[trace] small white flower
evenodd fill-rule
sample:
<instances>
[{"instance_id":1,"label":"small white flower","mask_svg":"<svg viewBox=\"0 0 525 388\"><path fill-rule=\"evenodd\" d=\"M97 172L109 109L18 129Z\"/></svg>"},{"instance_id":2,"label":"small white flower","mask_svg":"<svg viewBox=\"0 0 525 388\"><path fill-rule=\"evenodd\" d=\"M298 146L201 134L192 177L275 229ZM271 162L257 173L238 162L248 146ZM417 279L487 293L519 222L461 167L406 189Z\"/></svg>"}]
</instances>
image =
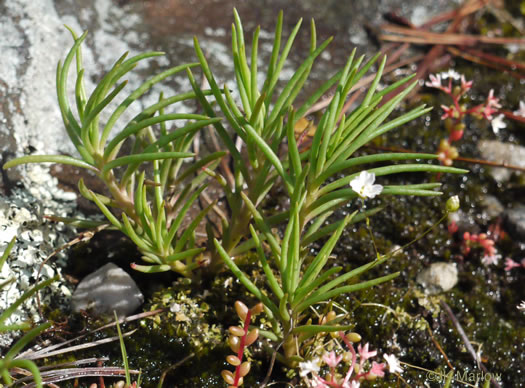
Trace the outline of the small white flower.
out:
<instances>
[{"instance_id":1,"label":"small white flower","mask_svg":"<svg viewBox=\"0 0 525 388\"><path fill-rule=\"evenodd\" d=\"M458 80L461 78L461 74L452 69L450 69L446 72L444 72L440 73L440 74L443 80L444 79L450 78L454 80Z\"/></svg>"},{"instance_id":2,"label":"small white flower","mask_svg":"<svg viewBox=\"0 0 525 388\"><path fill-rule=\"evenodd\" d=\"M429 75L430 81L425 82L425 86L430 87L441 88L441 76L440 74L436 74L436 75L431 74Z\"/></svg>"},{"instance_id":3,"label":"small white flower","mask_svg":"<svg viewBox=\"0 0 525 388\"><path fill-rule=\"evenodd\" d=\"M381 193L383 189L383 186L378 184L374 184L375 180L375 174L366 171L362 171L359 176L353 179L350 183L351 188L362 198L373 198Z\"/></svg>"},{"instance_id":4,"label":"small white flower","mask_svg":"<svg viewBox=\"0 0 525 388\"><path fill-rule=\"evenodd\" d=\"M320 369L320 359L318 358L314 358L314 359L299 363L300 372L299 373L301 377L305 378L308 374L317 375Z\"/></svg>"},{"instance_id":5,"label":"small white flower","mask_svg":"<svg viewBox=\"0 0 525 388\"><path fill-rule=\"evenodd\" d=\"M499 261L499 260L502 256L499 254L489 255L485 254L482 259L482 263L487 266L493 264L493 265L497 265Z\"/></svg>"},{"instance_id":6,"label":"small white flower","mask_svg":"<svg viewBox=\"0 0 525 388\"><path fill-rule=\"evenodd\" d=\"M505 128L506 128L507 125L506 124L503 120L504 116L505 115L501 114L491 120L491 123L494 133L498 133L500 129Z\"/></svg>"},{"instance_id":7,"label":"small white flower","mask_svg":"<svg viewBox=\"0 0 525 388\"><path fill-rule=\"evenodd\" d=\"M517 306L518 310L525 311L525 301L522 301L521 304L520 304Z\"/></svg>"},{"instance_id":8,"label":"small white flower","mask_svg":"<svg viewBox=\"0 0 525 388\"><path fill-rule=\"evenodd\" d=\"M388 365L390 374L391 373L402 373L404 369L402 369L399 361L396 357L396 356L392 354L393 355L384 354L384 358Z\"/></svg>"},{"instance_id":9,"label":"small white flower","mask_svg":"<svg viewBox=\"0 0 525 388\"><path fill-rule=\"evenodd\" d=\"M518 116L525 117L525 103L524 101L520 101L519 104L519 109L513 112L514 115Z\"/></svg>"}]
</instances>

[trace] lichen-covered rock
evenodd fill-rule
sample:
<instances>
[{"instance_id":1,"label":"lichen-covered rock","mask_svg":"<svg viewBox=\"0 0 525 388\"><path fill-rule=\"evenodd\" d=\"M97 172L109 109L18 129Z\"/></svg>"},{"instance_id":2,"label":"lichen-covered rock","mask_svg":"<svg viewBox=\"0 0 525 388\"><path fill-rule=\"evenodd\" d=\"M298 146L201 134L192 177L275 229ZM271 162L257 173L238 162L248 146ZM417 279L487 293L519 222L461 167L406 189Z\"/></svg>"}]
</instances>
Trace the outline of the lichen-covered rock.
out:
<instances>
[{"instance_id":1,"label":"lichen-covered rock","mask_svg":"<svg viewBox=\"0 0 525 388\"><path fill-rule=\"evenodd\" d=\"M451 290L458 282L458 271L455 263L439 262L434 263L428 268L422 271L417 277L417 282L425 288L425 292L432 295Z\"/></svg>"},{"instance_id":2,"label":"lichen-covered rock","mask_svg":"<svg viewBox=\"0 0 525 388\"><path fill-rule=\"evenodd\" d=\"M38 281L43 281L61 273L61 266L65 266L65 255L61 251L45 264L43 264L46 257L75 237L74 228L47 220L43 215L52 215L71 218L76 207L75 194L62 191L57 186L57 180L49 174L47 166L30 165L25 168L17 187L11 190L11 196L0 196L0 256L4 252L10 240L16 236L16 242L7 261L0 270L0 284L11 278L15 280L5 285L0 291L0 312L4 310L18 299ZM52 300L55 305L68 305L71 294L67 284L60 280L40 292L41 303L47 306ZM40 317L36 304L32 298L18 308L5 323L19 323L26 320L38 321ZM4 333L0 338L0 347L8 346L13 338L14 333Z\"/></svg>"},{"instance_id":3,"label":"lichen-covered rock","mask_svg":"<svg viewBox=\"0 0 525 388\"><path fill-rule=\"evenodd\" d=\"M125 316L132 313L143 303L144 299L143 295L134 281L124 270L112 263L108 263L94 272L84 278L79 284L72 297L72 307L73 311L78 312L82 310L88 311L96 316L107 315L112 315L114 310L118 316Z\"/></svg>"}]
</instances>

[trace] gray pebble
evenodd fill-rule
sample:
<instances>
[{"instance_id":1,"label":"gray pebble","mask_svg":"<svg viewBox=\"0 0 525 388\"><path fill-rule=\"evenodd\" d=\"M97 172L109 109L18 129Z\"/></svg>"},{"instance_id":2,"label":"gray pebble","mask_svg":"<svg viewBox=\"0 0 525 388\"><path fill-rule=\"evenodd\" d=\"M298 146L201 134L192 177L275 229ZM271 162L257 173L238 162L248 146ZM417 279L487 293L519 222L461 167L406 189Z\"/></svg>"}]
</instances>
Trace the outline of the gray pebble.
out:
<instances>
[{"instance_id":1,"label":"gray pebble","mask_svg":"<svg viewBox=\"0 0 525 388\"><path fill-rule=\"evenodd\" d=\"M113 263L108 263L96 271L85 277L79 284L72 297L72 305L73 311L87 310L97 316L106 315L113 315L114 310L118 316L125 316L132 313L143 303L144 298L133 279L123 270Z\"/></svg>"},{"instance_id":2,"label":"gray pebble","mask_svg":"<svg viewBox=\"0 0 525 388\"><path fill-rule=\"evenodd\" d=\"M425 293L432 295L448 291L456 285L458 281L458 271L455 263L440 262L436 262L418 274L417 278L417 282L425 288Z\"/></svg>"}]
</instances>

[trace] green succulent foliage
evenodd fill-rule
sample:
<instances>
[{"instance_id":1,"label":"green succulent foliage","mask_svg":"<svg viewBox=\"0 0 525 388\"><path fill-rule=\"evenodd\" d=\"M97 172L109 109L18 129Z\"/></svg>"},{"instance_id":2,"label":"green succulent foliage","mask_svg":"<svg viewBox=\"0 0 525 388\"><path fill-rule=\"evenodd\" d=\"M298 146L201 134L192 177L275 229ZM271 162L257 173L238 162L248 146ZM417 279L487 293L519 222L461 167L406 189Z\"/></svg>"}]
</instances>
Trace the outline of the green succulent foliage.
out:
<instances>
[{"instance_id":1,"label":"green succulent foliage","mask_svg":"<svg viewBox=\"0 0 525 388\"><path fill-rule=\"evenodd\" d=\"M305 310L317 303L331 300L340 295L376 285L396 277L397 273L359 283L358 277L388 259L383 257L341 275L341 267L325 269L329 258L345 227L377 212L379 207L366 213L353 212L342 220L329 219L333 212L359 196L348 185L363 170L382 176L406 172L463 173L467 170L422 163L392 164L397 161L436 159L434 154L398 153L354 156L363 146L391 130L430 111L422 105L392 120L387 118L415 85L409 76L379 91L378 87L386 61L385 57L378 63L379 53L363 65L364 57L356 58L354 49L345 66L316 91L297 110L293 106L305 83L316 58L327 47L330 38L317 47L315 25L311 24L311 44L309 55L281 90L277 89L280 73L301 23L297 24L281 51L282 12L277 23L273 50L266 73L266 80L259 91L257 83L257 49L259 28L254 31L250 59L247 54L241 22L236 12L232 30L233 55L240 105L235 101L227 87L220 89L195 39L196 52L220 111L216 113L199 89L188 69L192 85L206 112L211 117L223 115L230 126L243 141L246 149L245 156L235 149L221 121L214 124L234 160L236 182L234 187L225 187L230 207L247 226L253 218L257 230L250 224L251 240L236 248L236 242L227 231L220 242L215 238L215 246L221 258L248 289L263 302L274 324L270 337L283 342L286 359L294 358L297 344L320 332L346 330L335 321L332 326L302 324ZM335 94L319 121L309 149L299 148L295 134L295 125L329 88L336 86ZM259 288L242 272L231 257L242 248L255 248L267 279L268 292ZM257 207L277 180L282 182L290 199L290 209L277 215L266 216ZM441 195L439 182L384 187L381 195L407 195L430 196ZM373 65L377 65L376 75L360 105L348 114L343 109L352 89ZM314 241L329 236L327 241L313 260L308 260L309 248ZM271 227L284 222L286 226L282 239ZM395 97L380 106L381 99L392 91L399 91ZM271 259L267 258L262 246L263 240L270 247ZM279 154L283 144L287 145L286 155ZM380 161L382 167L368 167ZM239 230L237 223L230 231Z\"/></svg>"},{"instance_id":2,"label":"green succulent foliage","mask_svg":"<svg viewBox=\"0 0 525 388\"><path fill-rule=\"evenodd\" d=\"M13 344L0 360L0 375L5 384L9 385L13 383L13 378L9 372L14 368L20 368L29 371L32 375L35 383L38 388L42 387L42 380L39 369L35 363L20 356L20 352L35 338L51 326L49 322L44 323L38 326L32 328L31 323L27 322L16 324L6 325L5 322L18 308L22 304L28 299L35 295L38 291L48 286L59 278L57 276L40 283L39 283L28 290L10 306L0 314L0 333L21 330L27 331L20 339ZM13 238L5 250L0 260L0 270L5 263L15 243L15 238ZM1 289L15 279L10 279L0 285Z\"/></svg>"},{"instance_id":3,"label":"green succulent foliage","mask_svg":"<svg viewBox=\"0 0 525 388\"><path fill-rule=\"evenodd\" d=\"M127 59L127 53L119 58L89 96L85 92L81 45L88 32L78 37L70 30L74 40L74 44L64 60L57 65L57 92L59 105L67 134L82 158L60 155L36 155L26 156L7 162L3 168L8 168L25 163L46 162L67 164L88 169L97 175L106 185L112 196L108 197L90 190L81 179L78 186L81 194L96 204L112 225L132 239L142 253L147 265L134 265L135 269L146 272L153 272L173 270L188 277L197 265L195 258L204 250L194 246L194 230L210 208L205 209L194 217L194 222L182 230L182 221L192 204L204 189L203 181L207 176L200 170L204 167L213 170L225 152L216 152L189 166L184 165L183 161L196 156L188 150L198 130L220 120L197 114L165 113L165 109L178 102L195 98L195 93L189 92L165 98L161 96L158 102L146 108L123 126L121 130L112 136L114 126L129 106L136 101L154 85L177 73L198 65L194 63L171 68L149 79L125 97L117 107L111 110L109 105L123 90L128 82L121 79L142 60L162 55L162 52L149 52ZM68 96L68 75L74 59L76 64L75 100L76 112L71 108ZM183 121L188 123L173 130L167 130L166 123ZM130 153L122 155L121 148L128 139L132 144ZM152 129L156 124L161 128L158 137ZM109 119L102 123L101 117L104 112Z\"/></svg>"}]
</instances>

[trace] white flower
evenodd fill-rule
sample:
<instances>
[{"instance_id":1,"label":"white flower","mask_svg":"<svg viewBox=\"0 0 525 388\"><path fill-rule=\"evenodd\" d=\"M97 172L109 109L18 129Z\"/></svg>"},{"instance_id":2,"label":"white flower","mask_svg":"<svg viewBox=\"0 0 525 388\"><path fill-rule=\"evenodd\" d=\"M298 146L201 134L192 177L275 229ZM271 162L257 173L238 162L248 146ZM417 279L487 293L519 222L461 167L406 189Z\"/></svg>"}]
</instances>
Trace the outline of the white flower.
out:
<instances>
[{"instance_id":1,"label":"white flower","mask_svg":"<svg viewBox=\"0 0 525 388\"><path fill-rule=\"evenodd\" d=\"M519 104L519 109L513 112L514 115L518 116L525 117L525 103L524 101L520 101Z\"/></svg>"},{"instance_id":2,"label":"white flower","mask_svg":"<svg viewBox=\"0 0 525 388\"><path fill-rule=\"evenodd\" d=\"M393 354L391 355L384 354L384 358L388 365L390 374L391 373L402 373L403 371L400 364L399 360Z\"/></svg>"},{"instance_id":3,"label":"white flower","mask_svg":"<svg viewBox=\"0 0 525 388\"><path fill-rule=\"evenodd\" d=\"M491 124L494 132L495 133L497 134L499 131L499 129L506 128L507 125L506 124L503 120L504 116L503 114L498 115L498 116L491 120Z\"/></svg>"},{"instance_id":4,"label":"white flower","mask_svg":"<svg viewBox=\"0 0 525 388\"><path fill-rule=\"evenodd\" d=\"M497 265L499 260L502 256L499 254L487 255L487 254L483 256L482 260L483 264L487 266L492 264Z\"/></svg>"},{"instance_id":5,"label":"white flower","mask_svg":"<svg viewBox=\"0 0 525 388\"><path fill-rule=\"evenodd\" d=\"M461 74L457 72L452 69L450 69L446 72L443 72L439 74L441 75L442 79L445 79L450 78L454 80L458 80L461 78Z\"/></svg>"},{"instance_id":6,"label":"white flower","mask_svg":"<svg viewBox=\"0 0 525 388\"><path fill-rule=\"evenodd\" d=\"M308 374L317 375L320 369L320 359L318 358L314 358L314 359L299 363L300 372L299 373L301 377L305 378Z\"/></svg>"},{"instance_id":7,"label":"white flower","mask_svg":"<svg viewBox=\"0 0 525 388\"><path fill-rule=\"evenodd\" d=\"M362 171L359 176L353 179L350 183L352 190L356 192L361 198L373 198L381 193L383 189L383 186L378 184L374 184L375 180L375 174L366 171Z\"/></svg>"},{"instance_id":8,"label":"white flower","mask_svg":"<svg viewBox=\"0 0 525 388\"><path fill-rule=\"evenodd\" d=\"M525 301L522 301L520 305L517 306L518 310L525 311Z\"/></svg>"},{"instance_id":9,"label":"white flower","mask_svg":"<svg viewBox=\"0 0 525 388\"><path fill-rule=\"evenodd\" d=\"M425 82L425 86L430 87L441 88L441 76L440 74L436 74L436 75L431 74L429 75L430 81Z\"/></svg>"}]
</instances>

